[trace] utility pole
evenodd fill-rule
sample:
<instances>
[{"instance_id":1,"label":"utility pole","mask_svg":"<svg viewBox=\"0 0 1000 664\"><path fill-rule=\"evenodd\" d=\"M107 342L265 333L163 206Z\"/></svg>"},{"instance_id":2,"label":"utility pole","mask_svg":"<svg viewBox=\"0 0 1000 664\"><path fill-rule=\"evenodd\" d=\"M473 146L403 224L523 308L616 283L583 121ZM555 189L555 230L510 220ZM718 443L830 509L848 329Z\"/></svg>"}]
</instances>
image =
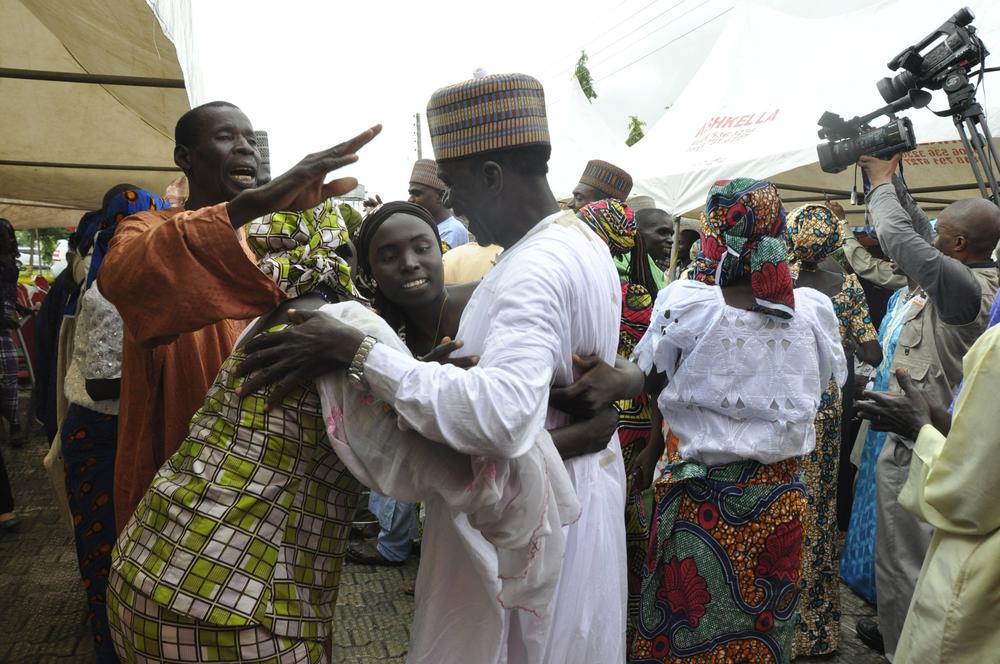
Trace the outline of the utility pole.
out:
<instances>
[{"instance_id":1,"label":"utility pole","mask_svg":"<svg viewBox=\"0 0 1000 664\"><path fill-rule=\"evenodd\" d=\"M416 147L417 154L417 158L422 160L422 141L421 120L421 116L419 112L415 114Z\"/></svg>"}]
</instances>

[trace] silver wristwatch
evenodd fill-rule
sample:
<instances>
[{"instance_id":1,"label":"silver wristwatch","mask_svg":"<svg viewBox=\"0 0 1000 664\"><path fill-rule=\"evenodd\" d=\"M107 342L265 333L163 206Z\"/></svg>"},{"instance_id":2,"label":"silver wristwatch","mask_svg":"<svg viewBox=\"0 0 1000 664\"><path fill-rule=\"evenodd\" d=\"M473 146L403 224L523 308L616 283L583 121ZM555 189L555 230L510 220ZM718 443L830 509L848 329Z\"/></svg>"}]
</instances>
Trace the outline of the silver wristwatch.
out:
<instances>
[{"instance_id":1,"label":"silver wristwatch","mask_svg":"<svg viewBox=\"0 0 1000 664\"><path fill-rule=\"evenodd\" d=\"M348 379L351 384L359 390L368 391L370 386L364 376L364 366L370 352L377 342L375 337L368 335L363 340L357 350L347 372Z\"/></svg>"}]
</instances>

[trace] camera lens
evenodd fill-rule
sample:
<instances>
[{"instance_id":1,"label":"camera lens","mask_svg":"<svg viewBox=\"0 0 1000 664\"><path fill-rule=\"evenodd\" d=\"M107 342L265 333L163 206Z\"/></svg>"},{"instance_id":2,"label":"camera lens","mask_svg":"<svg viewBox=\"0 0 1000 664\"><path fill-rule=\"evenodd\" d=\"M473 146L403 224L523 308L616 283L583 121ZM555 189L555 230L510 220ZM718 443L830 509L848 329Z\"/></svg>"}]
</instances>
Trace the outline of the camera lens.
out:
<instances>
[{"instance_id":1,"label":"camera lens","mask_svg":"<svg viewBox=\"0 0 1000 664\"><path fill-rule=\"evenodd\" d=\"M951 19L957 26L963 27L968 25L975 19L975 15L970 8L964 7L954 14Z\"/></svg>"},{"instance_id":2,"label":"camera lens","mask_svg":"<svg viewBox=\"0 0 1000 664\"><path fill-rule=\"evenodd\" d=\"M833 173L839 172L853 164L863 155L869 155L886 158L897 153L915 149L916 143L909 118L899 118L882 127L865 131L854 137L818 145L817 150L820 167L824 172Z\"/></svg>"},{"instance_id":3,"label":"camera lens","mask_svg":"<svg viewBox=\"0 0 1000 664\"><path fill-rule=\"evenodd\" d=\"M834 150L835 144L831 142L818 144L817 147L818 159L820 166L823 171L833 173L842 171L846 167L837 161Z\"/></svg>"},{"instance_id":4,"label":"camera lens","mask_svg":"<svg viewBox=\"0 0 1000 664\"><path fill-rule=\"evenodd\" d=\"M886 77L877 82L876 86L881 96L887 103L891 103L907 95L910 90L918 87L914 73L907 71L903 71L893 77Z\"/></svg>"}]
</instances>

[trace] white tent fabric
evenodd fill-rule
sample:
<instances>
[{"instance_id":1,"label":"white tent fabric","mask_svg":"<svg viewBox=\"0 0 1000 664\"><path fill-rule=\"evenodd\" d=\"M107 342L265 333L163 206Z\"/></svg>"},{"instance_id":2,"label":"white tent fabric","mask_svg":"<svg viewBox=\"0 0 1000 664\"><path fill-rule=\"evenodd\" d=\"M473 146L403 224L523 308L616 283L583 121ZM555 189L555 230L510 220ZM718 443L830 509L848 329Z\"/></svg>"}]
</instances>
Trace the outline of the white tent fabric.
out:
<instances>
[{"instance_id":1,"label":"white tent fabric","mask_svg":"<svg viewBox=\"0 0 1000 664\"><path fill-rule=\"evenodd\" d=\"M891 0L850 14L822 19L804 19L783 14L746 1L729 14L728 23L696 76L656 126L629 153L626 164L636 178L635 194L652 195L663 208L689 215L702 207L712 181L743 176L770 179L779 184L844 192L852 188L853 168L838 174L823 173L816 162L817 120L826 109L851 119L885 105L874 86L877 79L891 74L884 63L940 25L958 7L927 0ZM911 119L920 148L904 161L904 174L911 188L974 183L951 118L939 118L925 108L902 113ZM1000 14L989 0L968 2L977 16L974 23L987 46L1000 54ZM978 98L986 109L994 135L1000 134L1000 95L980 92ZM980 194L976 189L928 194L922 201L932 204ZM791 201L810 199L810 195L784 188L782 196ZM946 107L945 97L938 91L929 107L940 110ZM1000 86L1000 78L992 85L987 73L985 88ZM878 118L873 124L882 125L886 118Z\"/></svg>"},{"instance_id":2,"label":"white tent fabric","mask_svg":"<svg viewBox=\"0 0 1000 664\"><path fill-rule=\"evenodd\" d=\"M129 182L161 194L178 173L171 170L106 169L110 166L173 168L173 124L189 108L184 90L163 88L0 78L0 161L91 165L87 168L0 164L0 197L8 206L1 210L18 227L75 224L78 210L97 208L105 191L116 183ZM171 79L181 79L174 48L162 33L154 15L143 0L0 0L0 68ZM32 201L45 204L32 207ZM60 211L51 205L70 209Z\"/></svg>"},{"instance_id":3,"label":"white tent fabric","mask_svg":"<svg viewBox=\"0 0 1000 664\"><path fill-rule=\"evenodd\" d=\"M493 74L519 70L538 77L545 87L553 149L549 179L558 195L568 195L591 158L614 161L625 149L628 110L621 109L621 127L609 127L596 111L609 101L602 97L588 105L572 73L547 76L542 46L573 52L573 42L564 43L555 27L570 29L559 22L583 20L595 0L582 0L567 19L565 5L516 0L487 22L452 13L461 7L435 6L434 16L455 16L458 28L431 35L426 32L435 20L424 5L377 0L369 3L329 3L294 1L279 6L263 0L222 0L200 3L183 0L147 0L176 49L192 106L216 99L230 100L246 112L256 128L268 131L273 175L281 173L306 154L329 146L378 121L384 125L383 133L362 151L359 162L343 172L357 177L370 193L379 193L384 200L406 197L408 177L415 158L414 113L424 114L431 93L438 87L470 78L478 66ZM268 45L294 45L269 48L266 57L251 57L249 63L235 66L232 43L243 35L258 33L266 26ZM373 19L391 13L393 26L412 25L404 37L386 40L380 28L365 29ZM434 157L424 116L422 137L424 157ZM504 47L497 47L496 34L517 35ZM314 39L304 25L316 30L333 30Z\"/></svg>"},{"instance_id":4,"label":"white tent fabric","mask_svg":"<svg viewBox=\"0 0 1000 664\"><path fill-rule=\"evenodd\" d=\"M69 207L34 201L30 202L5 199L0 199L0 217L10 220L16 229L53 228L74 228L82 216L89 210L79 207Z\"/></svg>"}]
</instances>

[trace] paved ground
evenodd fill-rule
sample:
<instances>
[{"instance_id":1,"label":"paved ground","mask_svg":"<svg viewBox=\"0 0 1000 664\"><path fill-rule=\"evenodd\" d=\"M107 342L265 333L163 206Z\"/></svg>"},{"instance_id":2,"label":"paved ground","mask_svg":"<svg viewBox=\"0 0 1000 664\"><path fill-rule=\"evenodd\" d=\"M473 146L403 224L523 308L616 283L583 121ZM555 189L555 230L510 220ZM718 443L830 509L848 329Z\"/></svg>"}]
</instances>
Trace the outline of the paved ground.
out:
<instances>
[{"instance_id":1,"label":"paved ground","mask_svg":"<svg viewBox=\"0 0 1000 664\"><path fill-rule=\"evenodd\" d=\"M71 531L57 510L41 461L46 448L40 437L17 451L4 444L2 450L11 479L22 523L17 533L0 534L0 664L90 663L95 659L85 618L84 596L77 573ZM341 664L404 662L414 601L401 592L402 583L414 579L417 565L413 560L406 567L391 569L347 565L336 613L337 624L334 662ZM842 664L876 664L886 661L859 643L852 629L857 616L873 614L872 610L848 591L843 589L844 641L841 652L833 657L796 660Z\"/></svg>"}]
</instances>

